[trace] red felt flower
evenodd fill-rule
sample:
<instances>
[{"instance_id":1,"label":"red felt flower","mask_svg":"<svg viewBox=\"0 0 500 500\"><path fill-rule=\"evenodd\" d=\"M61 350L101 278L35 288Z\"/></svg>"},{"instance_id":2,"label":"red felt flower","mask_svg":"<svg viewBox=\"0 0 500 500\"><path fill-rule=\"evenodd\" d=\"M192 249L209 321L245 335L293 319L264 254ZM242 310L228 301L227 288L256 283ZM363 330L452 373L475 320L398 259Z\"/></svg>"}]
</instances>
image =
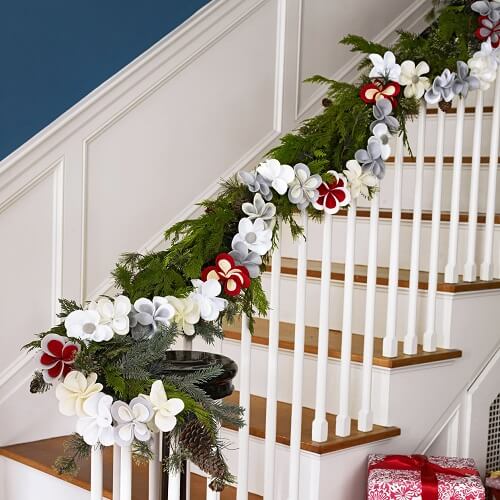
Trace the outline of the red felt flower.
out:
<instances>
[{"instance_id":1,"label":"red felt flower","mask_svg":"<svg viewBox=\"0 0 500 500\"><path fill-rule=\"evenodd\" d=\"M71 371L76 356L80 349L79 345L72 342L66 337L55 334L48 334L41 340L41 351L39 352L38 361L41 366L44 380L49 383L64 377Z\"/></svg>"},{"instance_id":2,"label":"red felt flower","mask_svg":"<svg viewBox=\"0 0 500 500\"><path fill-rule=\"evenodd\" d=\"M225 293L230 296L236 296L244 289L250 287L250 278L247 269L243 266L235 265L234 259L228 253L221 253L216 258L216 265L205 268L202 272L201 276L203 281L210 279L215 279L219 281L223 284Z\"/></svg>"},{"instance_id":3,"label":"red felt flower","mask_svg":"<svg viewBox=\"0 0 500 500\"><path fill-rule=\"evenodd\" d=\"M314 207L319 210L323 210L324 212L332 215L336 213L343 207L349 204L351 200L350 193L346 187L346 181L344 177L336 172L332 171L327 172L333 176L332 181L328 183L324 182L322 184L318 189L319 193L319 197L313 204Z\"/></svg>"},{"instance_id":4,"label":"red felt flower","mask_svg":"<svg viewBox=\"0 0 500 500\"><path fill-rule=\"evenodd\" d=\"M490 37L492 47L497 48L500 44L500 21L496 22L491 21L487 16L479 16L478 21L478 27L475 32L476 38L481 41L485 41Z\"/></svg>"},{"instance_id":5,"label":"red felt flower","mask_svg":"<svg viewBox=\"0 0 500 500\"><path fill-rule=\"evenodd\" d=\"M388 99L391 103L394 109L397 105L397 101L396 97L400 92L400 85L396 82L390 82L385 84L380 80L375 80L374 82L363 85L360 90L360 97L366 104L374 104L378 100L382 98Z\"/></svg>"}]
</instances>

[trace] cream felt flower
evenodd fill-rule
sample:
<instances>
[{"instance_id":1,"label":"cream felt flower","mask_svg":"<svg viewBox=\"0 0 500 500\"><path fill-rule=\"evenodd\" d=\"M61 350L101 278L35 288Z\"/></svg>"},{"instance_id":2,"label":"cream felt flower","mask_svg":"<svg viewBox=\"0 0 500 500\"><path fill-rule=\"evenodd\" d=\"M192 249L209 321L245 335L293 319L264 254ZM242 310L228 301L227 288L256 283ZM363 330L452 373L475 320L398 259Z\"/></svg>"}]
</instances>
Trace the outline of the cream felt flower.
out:
<instances>
[{"instance_id":1,"label":"cream felt flower","mask_svg":"<svg viewBox=\"0 0 500 500\"><path fill-rule=\"evenodd\" d=\"M168 399L162 381L158 380L152 384L150 395L147 398L151 403L154 413L154 417L153 422L160 431L165 432L170 432L176 426L177 420L176 416L184 410L184 402L178 398L174 398Z\"/></svg>"},{"instance_id":2,"label":"cream felt flower","mask_svg":"<svg viewBox=\"0 0 500 500\"><path fill-rule=\"evenodd\" d=\"M429 65L424 61L422 61L416 65L413 61L407 60L401 64L401 72L399 82L401 85L405 86L404 93L405 97L409 98L414 97L418 99L422 98L426 90L430 88L431 83L428 77L422 76L430 72Z\"/></svg>"},{"instance_id":3,"label":"cream felt flower","mask_svg":"<svg viewBox=\"0 0 500 500\"><path fill-rule=\"evenodd\" d=\"M56 388L56 397L59 401L59 410L63 415L70 416L76 415L79 416L85 416L83 406L86 400L93 395L102 391L104 386L100 383L97 383L97 373L91 373L87 378L80 372L72 370Z\"/></svg>"},{"instance_id":4,"label":"cream felt flower","mask_svg":"<svg viewBox=\"0 0 500 500\"><path fill-rule=\"evenodd\" d=\"M189 336L194 335L195 331L194 325L198 323L200 319L200 304L190 296L183 298L178 298L171 296L167 297L167 298L175 310L174 318L173 319L178 326L183 330L184 334Z\"/></svg>"},{"instance_id":5,"label":"cream felt flower","mask_svg":"<svg viewBox=\"0 0 500 500\"><path fill-rule=\"evenodd\" d=\"M114 333L121 335L126 335L129 331L129 318L128 316L131 310L131 303L128 297L121 295L116 297L113 302L108 297L103 297L96 301L90 302L88 309L91 310L96 310L100 316L100 323L106 325L110 326Z\"/></svg>"},{"instance_id":6,"label":"cream felt flower","mask_svg":"<svg viewBox=\"0 0 500 500\"><path fill-rule=\"evenodd\" d=\"M490 39L481 44L481 50L474 53L473 57L467 62L470 69L470 75L477 78L480 81L480 90L488 90L491 85L495 80L500 57L500 53L499 49L493 49Z\"/></svg>"},{"instance_id":7,"label":"cream felt flower","mask_svg":"<svg viewBox=\"0 0 500 500\"><path fill-rule=\"evenodd\" d=\"M257 172L265 179L270 182L272 187L281 195L285 194L288 188L288 186L295 178L294 172L291 166L287 165L282 165L277 159L268 159L257 167Z\"/></svg>"},{"instance_id":8,"label":"cream felt flower","mask_svg":"<svg viewBox=\"0 0 500 500\"><path fill-rule=\"evenodd\" d=\"M114 434L113 421L111 413L111 406L114 399L110 396L100 392L94 394L85 401L83 405L83 410L85 415L79 418L76 425L76 432L81 435L86 443L92 447L100 443L104 446L111 446L114 442Z\"/></svg>"},{"instance_id":9,"label":"cream felt flower","mask_svg":"<svg viewBox=\"0 0 500 500\"><path fill-rule=\"evenodd\" d=\"M364 171L360 165L356 160L349 160L346 164L346 170L343 172L348 181L349 189L351 195L351 199L356 199L361 195L368 199L370 196L370 188L373 188L377 186L378 182L377 178L368 171Z\"/></svg>"}]
</instances>

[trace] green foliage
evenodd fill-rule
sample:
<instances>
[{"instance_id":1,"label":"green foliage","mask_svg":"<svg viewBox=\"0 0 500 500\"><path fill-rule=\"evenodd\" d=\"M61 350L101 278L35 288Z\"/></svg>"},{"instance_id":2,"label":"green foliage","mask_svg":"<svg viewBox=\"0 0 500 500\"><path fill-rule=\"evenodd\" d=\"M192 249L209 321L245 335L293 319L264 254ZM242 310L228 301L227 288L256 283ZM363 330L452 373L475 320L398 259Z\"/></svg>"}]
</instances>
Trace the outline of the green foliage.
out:
<instances>
[{"instance_id":1,"label":"green foliage","mask_svg":"<svg viewBox=\"0 0 500 500\"><path fill-rule=\"evenodd\" d=\"M81 436L75 433L70 436L64 443L65 455L56 458L54 465L54 468L58 474L62 475L77 476L79 469L79 464L81 461L90 457L91 447L85 442Z\"/></svg>"}]
</instances>

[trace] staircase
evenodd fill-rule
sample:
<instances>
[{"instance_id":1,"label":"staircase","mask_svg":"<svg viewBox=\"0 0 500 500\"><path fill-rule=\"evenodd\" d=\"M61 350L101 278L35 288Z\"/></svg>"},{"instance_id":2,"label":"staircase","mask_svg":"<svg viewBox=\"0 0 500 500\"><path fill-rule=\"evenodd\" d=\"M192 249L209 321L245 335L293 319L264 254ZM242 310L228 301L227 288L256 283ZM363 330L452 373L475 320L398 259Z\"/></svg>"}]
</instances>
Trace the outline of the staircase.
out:
<instances>
[{"instance_id":1,"label":"staircase","mask_svg":"<svg viewBox=\"0 0 500 500\"><path fill-rule=\"evenodd\" d=\"M500 91L500 74L495 88L485 93L475 93L446 114L436 108L424 108L409 131L414 158L397 140L378 197L316 222L297 216L298 222L307 226L305 240L294 241L286 229L262 280L272 306L269 318L257 319L254 334L250 335L246 318L225 328L225 339L210 348L234 359L240 367L232 400L248 409L248 425L241 431L223 427L220 438L228 440L227 457L238 483L220 494L221 499L312 500L361 500L365 494L366 458L369 453L428 453L474 457L483 473L486 459L485 436L489 406L499 393L500 249L500 196L492 197L498 190L498 122ZM59 498L88 498L91 465L84 466L76 478L58 478L50 466L61 451L62 438L52 429L36 435L25 409L11 436L5 436L0 450L5 500ZM110 289L101 272L115 256L107 247L99 257L99 247L87 239L76 256L69 251L64 266L81 264L62 287L62 268L51 272L54 293L89 297ZM261 29L267 15L274 15L289 27L295 25L301 2L291 2L283 13L283 2L253 1L250 10L240 2L219 2L217 6L240 28ZM89 226L93 237L109 237L98 221L100 201L111 192L111 202L116 202L110 181L101 192L91 170L82 207L64 208L65 216L74 221L83 216L83 239ZM267 135L237 161L227 162L237 170L248 165L286 128L292 128L300 114L293 110ZM49 171L55 182L44 186L48 173L35 177L54 199L55 238L65 223L57 190L63 176L56 155ZM148 483L158 475L158 464L133 468L133 500L148 499ZM118 159L97 142L108 129L106 121L86 144L87 161L110 159L113 166ZM201 471L191 469L191 500L219 499L208 487ZM113 498L113 450L104 451L104 498ZM22 193L15 196L9 190L25 170L12 175L0 165L0 183L4 174L6 198L0 208L22 199ZM426 2L416 2L396 23L398 28L426 9ZM14 376L18 391L26 390L22 371L31 361L20 360ZM154 248L158 239L150 234L143 235L143 249ZM119 237L121 249L140 246L125 236ZM29 406L25 402L9 406L9 416ZM55 312L53 304L41 304L46 318ZM193 349L206 350L208 346L195 338ZM67 173L66 183L76 182L77 174ZM47 406L48 418L63 419ZM54 238L54 256L63 253ZM194 180L201 193L204 178ZM221 175L210 165L210 176ZM283 68L290 68L281 52ZM1 393L0 405L10 397ZM120 139L119 129L109 128ZM46 498L34 492L47 491Z\"/></svg>"}]
</instances>

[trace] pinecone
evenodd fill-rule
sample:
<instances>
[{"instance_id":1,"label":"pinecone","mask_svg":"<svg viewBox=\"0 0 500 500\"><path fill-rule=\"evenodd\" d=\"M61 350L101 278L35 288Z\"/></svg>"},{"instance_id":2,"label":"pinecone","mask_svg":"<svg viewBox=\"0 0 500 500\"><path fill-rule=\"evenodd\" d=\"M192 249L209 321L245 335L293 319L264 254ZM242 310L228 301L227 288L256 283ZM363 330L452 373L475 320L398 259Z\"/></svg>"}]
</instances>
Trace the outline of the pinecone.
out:
<instances>
[{"instance_id":1,"label":"pinecone","mask_svg":"<svg viewBox=\"0 0 500 500\"><path fill-rule=\"evenodd\" d=\"M326 97L322 99L322 105L326 108L332 105L332 101L328 98L327 99Z\"/></svg>"},{"instance_id":2,"label":"pinecone","mask_svg":"<svg viewBox=\"0 0 500 500\"><path fill-rule=\"evenodd\" d=\"M439 102L439 106L442 111L446 113L450 112L451 108L452 108L452 104L451 102L441 101Z\"/></svg>"},{"instance_id":3,"label":"pinecone","mask_svg":"<svg viewBox=\"0 0 500 500\"><path fill-rule=\"evenodd\" d=\"M206 429L198 420L194 419L187 423L180 435L179 442L180 446L188 450L191 456L192 461L203 471L215 479L210 483L210 487L215 491L222 491L225 482L224 479L227 474L227 467L214 442L211 435Z\"/></svg>"}]
</instances>

